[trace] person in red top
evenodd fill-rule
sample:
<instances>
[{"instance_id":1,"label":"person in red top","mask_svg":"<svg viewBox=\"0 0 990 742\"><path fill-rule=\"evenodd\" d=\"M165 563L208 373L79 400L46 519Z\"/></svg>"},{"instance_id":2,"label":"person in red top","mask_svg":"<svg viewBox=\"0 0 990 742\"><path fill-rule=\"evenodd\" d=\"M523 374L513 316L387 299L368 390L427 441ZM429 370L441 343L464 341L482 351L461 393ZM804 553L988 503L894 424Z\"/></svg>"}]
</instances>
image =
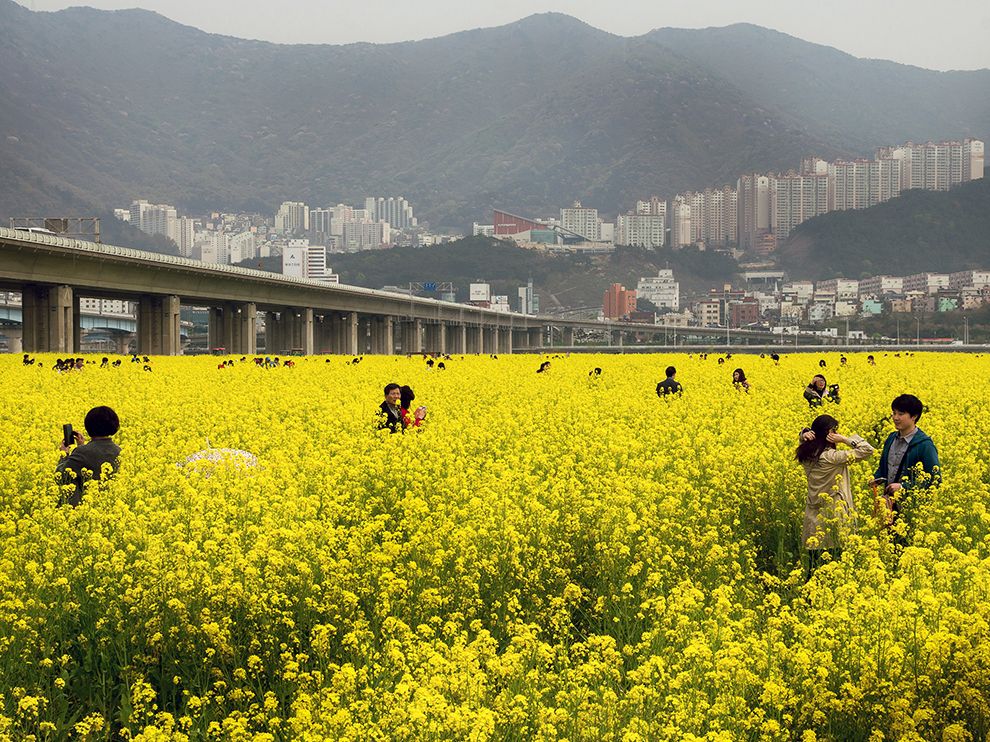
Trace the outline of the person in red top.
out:
<instances>
[{"instance_id":1,"label":"person in red top","mask_svg":"<svg viewBox=\"0 0 990 742\"><path fill-rule=\"evenodd\" d=\"M415 399L415 395L410 386L406 385L400 388L400 407L402 418L404 422L404 427L420 427L425 419L426 411L426 406L419 406L412 412L412 403Z\"/></svg>"}]
</instances>

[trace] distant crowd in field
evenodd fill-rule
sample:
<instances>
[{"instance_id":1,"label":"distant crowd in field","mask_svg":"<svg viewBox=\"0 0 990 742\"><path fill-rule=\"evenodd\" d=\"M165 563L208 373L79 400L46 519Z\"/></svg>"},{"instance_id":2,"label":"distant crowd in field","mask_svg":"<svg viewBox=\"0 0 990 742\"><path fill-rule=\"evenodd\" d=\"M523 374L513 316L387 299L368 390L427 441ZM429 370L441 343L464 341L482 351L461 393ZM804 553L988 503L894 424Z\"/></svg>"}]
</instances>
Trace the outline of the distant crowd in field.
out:
<instances>
[{"instance_id":1,"label":"distant crowd in field","mask_svg":"<svg viewBox=\"0 0 990 742\"><path fill-rule=\"evenodd\" d=\"M807 553L806 578L825 560L837 558L841 554L842 534L856 527L857 517L851 488L850 465L874 456L876 448L859 434L840 434L838 418L823 412L800 432L795 457L805 472L807 487L802 530L802 544ZM919 397L901 393L890 404L894 431L886 435L878 461L869 484L873 491L877 513L885 527L891 530L893 543L905 545L906 526L910 516L911 493L942 483L936 444L918 425L925 408ZM117 471L120 448L113 440L121 425L116 412L107 406L97 406L88 411L83 424L89 439L68 425L64 426L56 472L63 487L62 504L79 505L84 495L84 481L109 477ZM427 419L426 405L413 406L416 397L411 387L392 382L383 387L383 400L377 409L378 429L396 433L422 429ZM801 394L812 410L834 409L841 403L839 384L829 384L822 370L828 365L824 359ZM680 397L686 392L673 365L666 367L665 378L656 385L656 393L662 400ZM59 373L83 371L87 361L82 357L57 359L52 368ZM737 391L748 394L753 386L741 366L732 370L730 383ZM292 367L294 360L267 356L254 358L252 363L263 368ZM425 356L427 370L444 371L450 355ZM151 358L133 355L130 360L151 372ZM99 368L119 367L122 361L103 357ZM537 374L550 374L551 362L544 359L537 368ZM590 380L597 381L604 373L600 366L589 371ZM23 365L35 365L37 360L24 353ZM230 368L235 362L231 358L220 363L218 369ZM720 366L732 358L731 353L716 359ZM359 364L364 358L359 356L347 361L348 366ZM768 357L776 366L781 358L774 352ZM876 366L875 356L867 355L867 365ZM839 365L848 365L843 354ZM698 357L707 361L707 352Z\"/></svg>"}]
</instances>

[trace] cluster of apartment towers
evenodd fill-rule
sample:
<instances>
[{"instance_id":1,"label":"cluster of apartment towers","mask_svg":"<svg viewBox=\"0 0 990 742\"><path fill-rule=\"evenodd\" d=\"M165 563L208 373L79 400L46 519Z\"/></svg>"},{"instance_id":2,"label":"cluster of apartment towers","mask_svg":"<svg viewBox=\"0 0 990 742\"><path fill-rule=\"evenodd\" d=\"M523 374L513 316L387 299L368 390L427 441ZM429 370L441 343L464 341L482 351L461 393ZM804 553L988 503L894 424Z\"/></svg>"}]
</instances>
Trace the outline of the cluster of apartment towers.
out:
<instances>
[{"instance_id":1,"label":"cluster of apartment towers","mask_svg":"<svg viewBox=\"0 0 990 742\"><path fill-rule=\"evenodd\" d=\"M585 239L590 245L623 245L645 247L683 247L691 245L738 248L763 255L772 253L797 225L813 217L833 211L866 208L890 200L906 190L917 189L943 191L984 176L984 141L969 138L962 140L880 147L872 159L826 161L819 157L806 157L795 172L742 175L733 186L681 193L668 201L655 197L637 202L635 210L618 216L614 224L603 221L595 208L582 207L580 203L560 210L560 219L528 219L496 210L492 225L475 225L474 232L512 239L525 244L559 244L571 238Z\"/></svg>"},{"instance_id":2,"label":"cluster of apartment towers","mask_svg":"<svg viewBox=\"0 0 990 742\"><path fill-rule=\"evenodd\" d=\"M175 242L181 256L209 263L234 264L263 257L276 256L290 257L290 267L304 265L305 277L320 279L333 276L326 264L326 252L351 252L388 246L399 235L418 228L418 221L410 204L402 197L368 197L363 208L342 204L322 208L311 208L303 202L287 201L280 205L273 218L257 214L216 212L204 217L179 216L174 205L150 203L146 200L134 200L128 209L114 209L115 216L149 234L165 236Z\"/></svg>"}]
</instances>

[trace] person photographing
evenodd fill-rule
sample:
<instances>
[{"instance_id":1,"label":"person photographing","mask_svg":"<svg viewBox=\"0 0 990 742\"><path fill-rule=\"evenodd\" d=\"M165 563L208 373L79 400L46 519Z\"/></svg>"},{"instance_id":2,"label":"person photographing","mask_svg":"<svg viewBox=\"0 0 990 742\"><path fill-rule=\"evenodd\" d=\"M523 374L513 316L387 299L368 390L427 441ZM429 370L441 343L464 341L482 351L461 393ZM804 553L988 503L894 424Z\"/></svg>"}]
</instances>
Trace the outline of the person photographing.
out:
<instances>
[{"instance_id":1,"label":"person photographing","mask_svg":"<svg viewBox=\"0 0 990 742\"><path fill-rule=\"evenodd\" d=\"M116 472L121 449L111 438L119 431L120 423L118 415L111 407L99 406L91 409L84 418L84 427L91 440L87 443L85 437L77 431L71 431L70 426L58 449L64 454L56 466L56 474L61 485L75 484L75 490L70 494L63 496L59 504L68 504L74 507L80 505L84 492L85 481L102 479L105 465L110 465L109 476Z\"/></svg>"}]
</instances>

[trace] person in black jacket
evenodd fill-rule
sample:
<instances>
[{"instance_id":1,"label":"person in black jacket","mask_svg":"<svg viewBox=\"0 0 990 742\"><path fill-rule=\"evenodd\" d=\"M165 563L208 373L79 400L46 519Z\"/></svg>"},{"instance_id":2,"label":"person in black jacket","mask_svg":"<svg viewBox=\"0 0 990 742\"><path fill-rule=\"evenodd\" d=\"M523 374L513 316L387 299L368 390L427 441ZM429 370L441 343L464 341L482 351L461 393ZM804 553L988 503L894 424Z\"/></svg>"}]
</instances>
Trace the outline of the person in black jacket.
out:
<instances>
[{"instance_id":1,"label":"person in black jacket","mask_svg":"<svg viewBox=\"0 0 990 742\"><path fill-rule=\"evenodd\" d=\"M102 478L105 464L110 466L109 476L116 472L121 448L111 439L119 430L120 424L118 416L114 410L103 405L90 410L84 420L84 426L91 439L89 444L77 430L73 432L76 448L70 452L70 448L63 440L59 447L64 457L57 463L56 470L60 483L64 485L75 484L74 492L63 497L60 504L79 505L84 493L84 483L90 479L98 480Z\"/></svg>"},{"instance_id":2,"label":"person in black jacket","mask_svg":"<svg viewBox=\"0 0 990 742\"><path fill-rule=\"evenodd\" d=\"M395 383L389 383L384 388L384 400L379 407L379 429L389 429L391 433L404 431L406 426L400 407L401 393L401 387Z\"/></svg>"},{"instance_id":3,"label":"person in black jacket","mask_svg":"<svg viewBox=\"0 0 990 742\"><path fill-rule=\"evenodd\" d=\"M827 400L835 403L839 403L839 386L836 384L828 386L825 376L821 374L816 374L806 388L803 393L804 398L808 401L810 407L816 407L820 406Z\"/></svg>"},{"instance_id":4,"label":"person in black jacket","mask_svg":"<svg viewBox=\"0 0 990 742\"><path fill-rule=\"evenodd\" d=\"M676 370L675 366L668 366L665 371L666 379L658 384L656 388L656 392L659 397L663 397L669 394L682 394L683 388L681 384L675 380Z\"/></svg>"}]
</instances>

